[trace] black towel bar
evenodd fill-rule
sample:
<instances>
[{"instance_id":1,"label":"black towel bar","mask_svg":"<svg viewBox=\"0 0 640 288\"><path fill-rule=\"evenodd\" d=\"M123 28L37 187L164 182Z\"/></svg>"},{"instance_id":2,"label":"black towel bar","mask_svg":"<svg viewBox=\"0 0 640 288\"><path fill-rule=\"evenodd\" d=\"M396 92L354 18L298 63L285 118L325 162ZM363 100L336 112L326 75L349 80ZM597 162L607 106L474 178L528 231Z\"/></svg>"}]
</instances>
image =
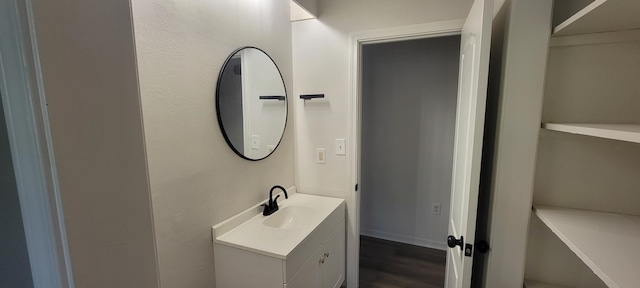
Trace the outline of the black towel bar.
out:
<instances>
[{"instance_id":1,"label":"black towel bar","mask_svg":"<svg viewBox=\"0 0 640 288\"><path fill-rule=\"evenodd\" d=\"M324 98L324 94L308 94L304 95L300 95L300 99L307 100L309 100L319 98Z\"/></svg>"}]
</instances>

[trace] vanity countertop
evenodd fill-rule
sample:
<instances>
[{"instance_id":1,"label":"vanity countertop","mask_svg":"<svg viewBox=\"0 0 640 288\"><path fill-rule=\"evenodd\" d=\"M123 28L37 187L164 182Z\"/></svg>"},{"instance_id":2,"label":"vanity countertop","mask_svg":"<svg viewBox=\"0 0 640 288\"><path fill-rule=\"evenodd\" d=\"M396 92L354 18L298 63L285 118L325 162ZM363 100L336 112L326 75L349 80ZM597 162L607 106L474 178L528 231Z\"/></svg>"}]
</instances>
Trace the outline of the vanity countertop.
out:
<instances>
[{"instance_id":1,"label":"vanity countertop","mask_svg":"<svg viewBox=\"0 0 640 288\"><path fill-rule=\"evenodd\" d=\"M278 198L279 211L269 216L264 216L259 212L260 207L254 207L227 220L213 227L213 239L214 243L230 246L281 259L286 259L288 255L328 218L335 218L344 215L345 203L344 199L294 193L287 199ZM290 212L295 212L299 210L304 211L304 217L285 217ZM275 228L268 225L273 220L281 220L277 222L285 227ZM260 214L254 216L255 212ZM271 217L278 217L270 220Z\"/></svg>"}]
</instances>

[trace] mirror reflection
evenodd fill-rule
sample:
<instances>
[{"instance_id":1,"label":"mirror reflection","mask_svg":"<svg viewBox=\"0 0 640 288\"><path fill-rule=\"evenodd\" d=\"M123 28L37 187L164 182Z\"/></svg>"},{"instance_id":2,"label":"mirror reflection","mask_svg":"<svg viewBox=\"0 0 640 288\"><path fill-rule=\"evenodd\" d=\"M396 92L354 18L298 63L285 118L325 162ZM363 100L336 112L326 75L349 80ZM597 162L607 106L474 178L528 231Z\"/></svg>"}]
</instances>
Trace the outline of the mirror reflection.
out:
<instances>
[{"instance_id":1,"label":"mirror reflection","mask_svg":"<svg viewBox=\"0 0 640 288\"><path fill-rule=\"evenodd\" d=\"M254 47L243 47L233 52L229 57L221 70L216 89L216 106L219 124L226 141L235 153L248 160L260 160L269 156L277 147L283 135L287 118L287 100L285 86L281 75L274 61L263 51Z\"/></svg>"}]
</instances>

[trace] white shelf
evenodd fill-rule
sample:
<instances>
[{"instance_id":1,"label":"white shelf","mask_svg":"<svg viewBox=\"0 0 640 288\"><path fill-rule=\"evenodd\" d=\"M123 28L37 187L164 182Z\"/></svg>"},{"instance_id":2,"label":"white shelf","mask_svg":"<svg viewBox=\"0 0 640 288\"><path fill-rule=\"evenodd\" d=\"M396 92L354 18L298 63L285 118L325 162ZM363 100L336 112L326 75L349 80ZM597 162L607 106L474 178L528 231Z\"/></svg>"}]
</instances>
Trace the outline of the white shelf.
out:
<instances>
[{"instance_id":1,"label":"white shelf","mask_svg":"<svg viewBox=\"0 0 640 288\"><path fill-rule=\"evenodd\" d=\"M607 32L630 30L640 28L640 1L636 0L596 0L554 28L554 36L560 36Z\"/></svg>"},{"instance_id":2,"label":"white shelf","mask_svg":"<svg viewBox=\"0 0 640 288\"><path fill-rule=\"evenodd\" d=\"M530 280L525 279L524 283L524 287L527 288L567 288L566 286L562 286L554 285L549 284L536 281Z\"/></svg>"},{"instance_id":3,"label":"white shelf","mask_svg":"<svg viewBox=\"0 0 640 288\"><path fill-rule=\"evenodd\" d=\"M578 124L556 123L544 123L541 128L556 131L584 135L602 138L624 141L636 143L640 143L640 125L634 124Z\"/></svg>"},{"instance_id":4,"label":"white shelf","mask_svg":"<svg viewBox=\"0 0 640 288\"><path fill-rule=\"evenodd\" d=\"M622 288L638 287L640 280L640 243L640 217L636 216L571 209L535 205L534 210L536 215L609 287Z\"/></svg>"}]
</instances>

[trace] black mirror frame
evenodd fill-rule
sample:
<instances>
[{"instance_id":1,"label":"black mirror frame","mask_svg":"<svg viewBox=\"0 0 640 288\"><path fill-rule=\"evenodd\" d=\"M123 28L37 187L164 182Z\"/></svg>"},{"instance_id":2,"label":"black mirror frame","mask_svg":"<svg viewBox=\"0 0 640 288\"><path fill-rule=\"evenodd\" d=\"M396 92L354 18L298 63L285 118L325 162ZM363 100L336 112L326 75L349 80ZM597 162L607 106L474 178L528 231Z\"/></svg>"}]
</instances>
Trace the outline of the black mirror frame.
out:
<instances>
[{"instance_id":1,"label":"black mirror frame","mask_svg":"<svg viewBox=\"0 0 640 288\"><path fill-rule=\"evenodd\" d=\"M252 46L243 46L233 51L226 59L220 70L216 84L216 90L215 94L216 102L215 101L217 118L220 129L227 144L237 155L246 160L253 161L258 161L266 159L274 153L280 145L281 143L287 128L289 104L286 84L279 68L272 57L262 49ZM280 76L284 88L285 98L285 123L279 141L272 151L263 158L255 159L249 158L235 148L227 134L223 125L220 108L220 86L223 72L225 71L227 65L234 55L243 50L251 48L261 51L268 57L274 65Z\"/></svg>"}]
</instances>

